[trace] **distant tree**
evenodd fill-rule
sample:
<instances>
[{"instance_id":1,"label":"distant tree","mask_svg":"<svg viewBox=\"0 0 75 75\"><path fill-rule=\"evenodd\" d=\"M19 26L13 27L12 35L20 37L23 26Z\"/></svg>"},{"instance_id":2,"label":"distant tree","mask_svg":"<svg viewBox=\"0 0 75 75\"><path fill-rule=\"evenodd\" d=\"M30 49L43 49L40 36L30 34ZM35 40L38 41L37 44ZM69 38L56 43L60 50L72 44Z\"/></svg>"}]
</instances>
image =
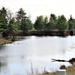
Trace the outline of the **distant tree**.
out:
<instances>
[{"instance_id":1,"label":"distant tree","mask_svg":"<svg viewBox=\"0 0 75 75\"><path fill-rule=\"evenodd\" d=\"M14 18L12 18L9 22L7 27L6 31L5 31L2 33L3 37L7 38L9 34L12 35L17 31L16 24L16 22Z\"/></svg>"},{"instance_id":2,"label":"distant tree","mask_svg":"<svg viewBox=\"0 0 75 75\"><path fill-rule=\"evenodd\" d=\"M32 29L32 23L29 18L24 17L23 19L22 17L21 24L21 28L19 28L23 31L27 31Z\"/></svg>"},{"instance_id":3,"label":"distant tree","mask_svg":"<svg viewBox=\"0 0 75 75\"><path fill-rule=\"evenodd\" d=\"M20 8L20 10L16 13L18 13L17 16L17 20L21 21L22 18L25 17L26 14L22 8Z\"/></svg>"},{"instance_id":4,"label":"distant tree","mask_svg":"<svg viewBox=\"0 0 75 75\"><path fill-rule=\"evenodd\" d=\"M21 21L25 16L26 18L26 13L25 12L21 7L20 9L17 13L17 18L16 16L18 26L20 30Z\"/></svg>"},{"instance_id":5,"label":"distant tree","mask_svg":"<svg viewBox=\"0 0 75 75\"><path fill-rule=\"evenodd\" d=\"M57 18L55 14L52 14L51 13L49 22L50 26L50 30L55 30L56 29L57 19L55 18Z\"/></svg>"},{"instance_id":6,"label":"distant tree","mask_svg":"<svg viewBox=\"0 0 75 75\"><path fill-rule=\"evenodd\" d=\"M44 30L44 20L43 16L39 16L39 18L38 16L34 24L34 28L37 30Z\"/></svg>"},{"instance_id":7,"label":"distant tree","mask_svg":"<svg viewBox=\"0 0 75 75\"><path fill-rule=\"evenodd\" d=\"M68 30L75 29L75 19L71 18L73 17L71 15L70 18L68 22L69 28L70 29Z\"/></svg>"},{"instance_id":8,"label":"distant tree","mask_svg":"<svg viewBox=\"0 0 75 75\"><path fill-rule=\"evenodd\" d=\"M16 32L17 28L16 22L14 18L12 18L9 23L8 26L7 31L8 33L12 33Z\"/></svg>"},{"instance_id":9,"label":"distant tree","mask_svg":"<svg viewBox=\"0 0 75 75\"><path fill-rule=\"evenodd\" d=\"M7 9L6 11L5 7L1 7L3 8L0 10L0 32L2 32L6 30L7 28L8 21L7 20Z\"/></svg>"},{"instance_id":10,"label":"distant tree","mask_svg":"<svg viewBox=\"0 0 75 75\"><path fill-rule=\"evenodd\" d=\"M49 21L46 26L46 31L50 31L51 30L51 26Z\"/></svg>"},{"instance_id":11,"label":"distant tree","mask_svg":"<svg viewBox=\"0 0 75 75\"><path fill-rule=\"evenodd\" d=\"M44 19L44 30L47 30L48 18L46 16Z\"/></svg>"},{"instance_id":12,"label":"distant tree","mask_svg":"<svg viewBox=\"0 0 75 75\"><path fill-rule=\"evenodd\" d=\"M57 29L60 30L68 30L68 24L66 19L64 15L60 15L62 16L58 16L57 23Z\"/></svg>"},{"instance_id":13,"label":"distant tree","mask_svg":"<svg viewBox=\"0 0 75 75\"><path fill-rule=\"evenodd\" d=\"M51 14L50 17L52 17L55 21L56 19L57 18L55 14Z\"/></svg>"}]
</instances>

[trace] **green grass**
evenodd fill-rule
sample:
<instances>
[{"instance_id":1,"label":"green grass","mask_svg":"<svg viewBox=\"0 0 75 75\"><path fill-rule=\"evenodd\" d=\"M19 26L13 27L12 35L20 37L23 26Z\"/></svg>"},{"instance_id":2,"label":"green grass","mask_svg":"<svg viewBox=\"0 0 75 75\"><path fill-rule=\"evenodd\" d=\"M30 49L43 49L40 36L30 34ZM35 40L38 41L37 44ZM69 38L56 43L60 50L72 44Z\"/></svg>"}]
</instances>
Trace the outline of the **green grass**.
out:
<instances>
[{"instance_id":1,"label":"green grass","mask_svg":"<svg viewBox=\"0 0 75 75\"><path fill-rule=\"evenodd\" d=\"M6 42L0 42L0 45L2 45L6 44Z\"/></svg>"}]
</instances>

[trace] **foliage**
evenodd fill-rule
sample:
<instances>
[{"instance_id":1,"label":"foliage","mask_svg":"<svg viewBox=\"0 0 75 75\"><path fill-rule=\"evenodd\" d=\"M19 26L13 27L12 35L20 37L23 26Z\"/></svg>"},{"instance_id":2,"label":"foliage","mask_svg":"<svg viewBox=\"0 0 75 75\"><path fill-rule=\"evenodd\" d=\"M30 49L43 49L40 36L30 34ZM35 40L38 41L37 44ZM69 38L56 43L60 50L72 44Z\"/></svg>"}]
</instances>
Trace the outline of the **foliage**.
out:
<instances>
[{"instance_id":1,"label":"foliage","mask_svg":"<svg viewBox=\"0 0 75 75\"><path fill-rule=\"evenodd\" d=\"M17 30L17 32L20 31L26 31L33 30L34 31L35 30L40 31L38 30L43 31L50 31L54 30L52 31L56 30L63 31L68 30L75 29L75 19L72 18L72 16L69 17L71 18L67 21L66 17L63 15L58 16L58 18L55 14L51 14L50 17L46 17L42 16L42 15L37 17L33 25L32 22L28 16L27 17L25 10L24 12L23 8L20 8L18 12L17 10L17 13L14 17L11 11L9 11L4 7L3 6L0 10L0 33L4 33L3 32L7 34L9 33L13 33L12 34L16 32Z\"/></svg>"},{"instance_id":2,"label":"foliage","mask_svg":"<svg viewBox=\"0 0 75 75\"><path fill-rule=\"evenodd\" d=\"M68 22L69 28L70 29L68 30L75 29L75 19L71 18L73 17L71 15L70 18Z\"/></svg>"},{"instance_id":3,"label":"foliage","mask_svg":"<svg viewBox=\"0 0 75 75\"><path fill-rule=\"evenodd\" d=\"M34 24L34 28L37 30L44 30L44 21L43 16L39 16L39 18L38 16Z\"/></svg>"},{"instance_id":4,"label":"foliage","mask_svg":"<svg viewBox=\"0 0 75 75\"><path fill-rule=\"evenodd\" d=\"M50 30L55 30L56 28L57 21L56 18L55 14L51 14L49 22L50 26Z\"/></svg>"},{"instance_id":5,"label":"foliage","mask_svg":"<svg viewBox=\"0 0 75 75\"><path fill-rule=\"evenodd\" d=\"M27 31L32 29L32 24L29 18L24 18L26 17L22 18L21 24L21 28L19 28L23 31Z\"/></svg>"},{"instance_id":6,"label":"foliage","mask_svg":"<svg viewBox=\"0 0 75 75\"><path fill-rule=\"evenodd\" d=\"M44 30L46 31L48 29L48 25L47 27L48 23L48 18L46 16L44 19Z\"/></svg>"},{"instance_id":7,"label":"foliage","mask_svg":"<svg viewBox=\"0 0 75 75\"><path fill-rule=\"evenodd\" d=\"M17 17L16 18L18 26L18 29L20 29L21 22L24 17L26 17L26 14L22 8L21 7L17 13Z\"/></svg>"},{"instance_id":8,"label":"foliage","mask_svg":"<svg viewBox=\"0 0 75 75\"><path fill-rule=\"evenodd\" d=\"M5 8L3 7L0 11L0 32L2 32L6 30L7 28L7 12Z\"/></svg>"},{"instance_id":9,"label":"foliage","mask_svg":"<svg viewBox=\"0 0 75 75\"><path fill-rule=\"evenodd\" d=\"M57 29L60 30L68 30L68 24L66 19L64 15L60 15L62 16L58 16L57 23Z\"/></svg>"},{"instance_id":10,"label":"foliage","mask_svg":"<svg viewBox=\"0 0 75 75\"><path fill-rule=\"evenodd\" d=\"M37 17L37 18L34 24L34 28L37 30L43 30L44 32L44 30L48 31L57 30L68 30L68 23L64 15L58 16L58 19L55 14L51 14L50 17L49 21L48 23L48 18L47 17L43 18L43 16L41 16Z\"/></svg>"},{"instance_id":11,"label":"foliage","mask_svg":"<svg viewBox=\"0 0 75 75\"><path fill-rule=\"evenodd\" d=\"M15 18L19 21L21 21L21 20L26 14L22 8L20 8L20 9L17 13L17 18Z\"/></svg>"},{"instance_id":12,"label":"foliage","mask_svg":"<svg viewBox=\"0 0 75 75\"><path fill-rule=\"evenodd\" d=\"M14 18L12 18L9 23L8 26L7 30L9 34L10 33L14 33L17 29L17 26Z\"/></svg>"}]
</instances>

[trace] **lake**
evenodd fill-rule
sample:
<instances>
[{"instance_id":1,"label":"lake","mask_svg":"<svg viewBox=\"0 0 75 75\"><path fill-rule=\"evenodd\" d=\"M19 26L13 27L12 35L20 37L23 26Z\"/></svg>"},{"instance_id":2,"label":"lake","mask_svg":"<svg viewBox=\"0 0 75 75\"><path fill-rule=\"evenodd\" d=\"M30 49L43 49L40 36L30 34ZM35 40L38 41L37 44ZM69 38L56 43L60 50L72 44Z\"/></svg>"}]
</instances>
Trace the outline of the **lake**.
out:
<instances>
[{"instance_id":1,"label":"lake","mask_svg":"<svg viewBox=\"0 0 75 75\"><path fill-rule=\"evenodd\" d=\"M52 62L51 58L52 60L52 58L57 59L63 59L68 60L73 57L75 57L75 36L60 37L54 36L39 36L41 37L33 36L24 36L26 37L22 37L22 39L18 38L17 41L14 42L10 44L6 44L2 46L0 46L0 75L30 75L32 73L41 73L45 71L53 72L54 71L58 70L60 66L64 64L65 65L67 66L72 65L67 62L62 63L64 62L59 63L61 62Z\"/></svg>"}]
</instances>

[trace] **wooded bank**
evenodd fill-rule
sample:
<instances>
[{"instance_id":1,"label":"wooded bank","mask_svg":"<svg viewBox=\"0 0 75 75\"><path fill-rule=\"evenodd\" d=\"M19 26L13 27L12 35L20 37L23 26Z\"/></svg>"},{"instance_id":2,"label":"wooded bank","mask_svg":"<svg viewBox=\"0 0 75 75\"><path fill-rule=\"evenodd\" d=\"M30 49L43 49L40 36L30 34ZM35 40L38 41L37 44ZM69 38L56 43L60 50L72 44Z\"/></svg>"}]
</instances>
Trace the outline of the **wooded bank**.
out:
<instances>
[{"instance_id":1,"label":"wooded bank","mask_svg":"<svg viewBox=\"0 0 75 75\"><path fill-rule=\"evenodd\" d=\"M10 36L33 36L31 35L38 36L64 36L73 35L75 33L72 31L18 31L20 32L16 32L12 34L7 34L3 33L4 36L7 36L5 35Z\"/></svg>"}]
</instances>

